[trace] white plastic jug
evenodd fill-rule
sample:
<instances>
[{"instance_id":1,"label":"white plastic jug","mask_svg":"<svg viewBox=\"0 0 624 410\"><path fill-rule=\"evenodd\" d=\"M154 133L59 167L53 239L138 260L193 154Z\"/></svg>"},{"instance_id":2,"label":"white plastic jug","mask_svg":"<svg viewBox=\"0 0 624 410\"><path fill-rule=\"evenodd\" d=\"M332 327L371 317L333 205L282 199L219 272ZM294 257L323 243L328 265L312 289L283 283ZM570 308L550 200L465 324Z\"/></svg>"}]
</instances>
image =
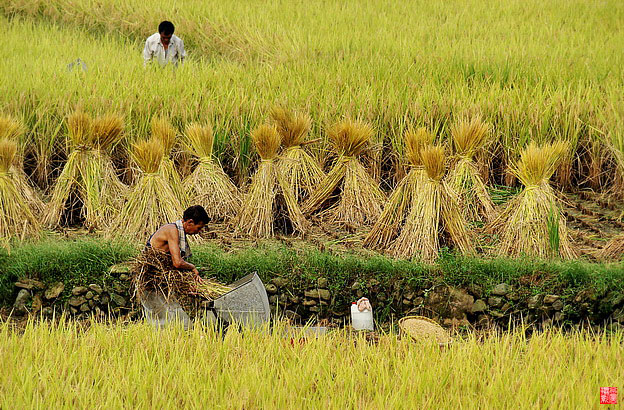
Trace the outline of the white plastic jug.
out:
<instances>
[{"instance_id":1,"label":"white plastic jug","mask_svg":"<svg viewBox=\"0 0 624 410\"><path fill-rule=\"evenodd\" d=\"M368 330L373 331L374 327L372 310L366 309L360 313L356 302L353 302L351 306L351 314L352 326L354 330Z\"/></svg>"}]
</instances>

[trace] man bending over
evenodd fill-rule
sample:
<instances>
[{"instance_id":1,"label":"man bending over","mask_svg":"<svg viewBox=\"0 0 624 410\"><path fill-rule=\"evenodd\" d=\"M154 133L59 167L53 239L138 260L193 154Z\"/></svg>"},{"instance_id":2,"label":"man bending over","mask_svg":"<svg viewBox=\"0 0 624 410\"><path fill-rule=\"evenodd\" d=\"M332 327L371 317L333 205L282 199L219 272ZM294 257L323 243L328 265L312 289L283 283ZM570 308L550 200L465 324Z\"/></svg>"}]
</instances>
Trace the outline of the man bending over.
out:
<instances>
[{"instance_id":1,"label":"man bending over","mask_svg":"<svg viewBox=\"0 0 624 410\"><path fill-rule=\"evenodd\" d=\"M143 52L144 66L149 65L154 59L158 62L160 66L164 66L171 62L176 67L178 62L183 63L186 57L186 53L184 49L184 43L180 38L174 35L175 27L170 21L162 21L159 25L158 32L147 38Z\"/></svg>"}]
</instances>

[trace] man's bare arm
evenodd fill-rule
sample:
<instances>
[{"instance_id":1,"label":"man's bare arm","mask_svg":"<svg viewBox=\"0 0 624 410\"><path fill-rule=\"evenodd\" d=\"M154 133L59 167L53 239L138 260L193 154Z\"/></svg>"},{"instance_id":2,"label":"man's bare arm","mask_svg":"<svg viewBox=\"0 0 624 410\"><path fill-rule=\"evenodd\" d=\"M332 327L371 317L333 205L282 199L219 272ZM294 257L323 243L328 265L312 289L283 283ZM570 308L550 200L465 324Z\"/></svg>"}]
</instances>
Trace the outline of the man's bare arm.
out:
<instances>
[{"instance_id":1,"label":"man's bare arm","mask_svg":"<svg viewBox=\"0 0 624 410\"><path fill-rule=\"evenodd\" d=\"M198 273L194 265L187 262L182 259L180 250L178 233L177 228L173 227L167 230L167 241L172 259L173 266L177 269L192 270L196 273Z\"/></svg>"}]
</instances>

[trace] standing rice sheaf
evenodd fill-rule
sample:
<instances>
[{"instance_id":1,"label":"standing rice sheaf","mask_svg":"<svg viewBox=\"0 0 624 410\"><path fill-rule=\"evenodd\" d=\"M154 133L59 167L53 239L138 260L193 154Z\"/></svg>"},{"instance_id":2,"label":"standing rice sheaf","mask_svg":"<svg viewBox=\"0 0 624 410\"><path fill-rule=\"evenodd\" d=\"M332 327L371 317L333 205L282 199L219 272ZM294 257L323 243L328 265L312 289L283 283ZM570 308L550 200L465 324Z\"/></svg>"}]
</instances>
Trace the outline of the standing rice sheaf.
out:
<instances>
[{"instance_id":1,"label":"standing rice sheaf","mask_svg":"<svg viewBox=\"0 0 624 410\"><path fill-rule=\"evenodd\" d=\"M358 159L359 155L366 149L373 134L373 128L367 123L346 119L332 126L329 131L329 137L338 156L334 166L309 197L302 207L305 214L310 214L320 211L319 216L329 222L350 229L354 229L371 225L378 220L382 212L385 196L374 179L370 176ZM326 209L323 209L335 196L337 190L338 194L337 201Z\"/></svg>"},{"instance_id":2,"label":"standing rice sheaf","mask_svg":"<svg viewBox=\"0 0 624 410\"><path fill-rule=\"evenodd\" d=\"M452 165L448 177L450 184L459 195L464 205L462 210L468 222L490 222L494 220L497 214L493 203L489 195L485 184L480 176L478 167L475 161L475 157L484 150L491 143L491 136L490 127L477 116L469 120L462 120L455 124L451 130L453 151Z\"/></svg>"},{"instance_id":3,"label":"standing rice sheaf","mask_svg":"<svg viewBox=\"0 0 624 410\"><path fill-rule=\"evenodd\" d=\"M524 186L523 191L508 204L505 209L489 227L489 232L497 232L500 236L500 243L496 252L500 255L514 257L524 255L540 257L560 256L564 258L572 258L576 256L568 238L565 219L562 213L558 198L549 182L561 159L569 149L568 143L558 141L553 143L540 146L532 142L522 151L520 159L513 166L511 170Z\"/></svg>"},{"instance_id":4,"label":"standing rice sheaf","mask_svg":"<svg viewBox=\"0 0 624 410\"><path fill-rule=\"evenodd\" d=\"M284 176L279 171L276 161L281 141L281 137L275 126L261 125L252 132L252 140L261 158L258 168L244 197L242 208L236 220L235 232L236 236L245 236L255 238L264 238L272 236L278 223L288 224L297 233L304 234L309 230L309 224L301 211L292 187L286 181Z\"/></svg>"},{"instance_id":5,"label":"standing rice sheaf","mask_svg":"<svg viewBox=\"0 0 624 410\"><path fill-rule=\"evenodd\" d=\"M448 183L443 179L445 172L445 154L443 146L430 144L420 149L420 156L426 175L420 183L412 198L412 205L401 233L388 249L394 256L402 258L410 258L417 256L424 261L431 262L437 259L439 250L442 243L455 246L461 253L468 254L474 253L472 238L468 225L463 215L461 199Z\"/></svg>"},{"instance_id":6,"label":"standing rice sheaf","mask_svg":"<svg viewBox=\"0 0 624 410\"><path fill-rule=\"evenodd\" d=\"M159 167L159 171L168 182L174 193L179 199L183 205L187 205L187 192L183 187L180 175L176 169L174 162L171 156L177 140L177 132L169 120L163 117L156 117L152 119L151 128L152 136L150 137L162 145L163 151L162 165Z\"/></svg>"},{"instance_id":7,"label":"standing rice sheaf","mask_svg":"<svg viewBox=\"0 0 624 410\"><path fill-rule=\"evenodd\" d=\"M185 134L187 149L198 158L198 164L194 171L184 181L184 185L193 204L200 204L205 208L211 220L217 222L229 220L237 214L242 204L240 192L223 170L217 158L213 156L214 135L210 126L204 126L197 124L189 124L186 128Z\"/></svg>"},{"instance_id":8,"label":"standing rice sheaf","mask_svg":"<svg viewBox=\"0 0 624 410\"><path fill-rule=\"evenodd\" d=\"M405 149L405 159L409 171L393 191L385 205L381 215L374 225L364 241L364 246L374 249L383 250L389 247L399 234L411 209L414 205L414 199L426 177L426 173L421 156L421 148L433 143L434 137L425 127L415 130L409 129L404 133Z\"/></svg>"},{"instance_id":9,"label":"standing rice sheaf","mask_svg":"<svg viewBox=\"0 0 624 410\"><path fill-rule=\"evenodd\" d=\"M297 201L300 203L306 199L313 190L317 188L325 176L318 161L304 149L304 145L309 143L306 139L311 127L311 120L309 116L302 114L296 114L282 108L274 107L271 112L271 116L281 137L281 142L283 150L278 159L277 169L284 178L285 182L294 193Z\"/></svg>"},{"instance_id":10,"label":"standing rice sheaf","mask_svg":"<svg viewBox=\"0 0 624 410\"><path fill-rule=\"evenodd\" d=\"M21 192L14 174L11 170L17 153L17 142L6 139L0 139L0 246L8 248L10 240L14 238L23 239L27 237L36 237L39 235L41 228L39 221L32 209L29 199Z\"/></svg>"},{"instance_id":11,"label":"standing rice sheaf","mask_svg":"<svg viewBox=\"0 0 624 410\"><path fill-rule=\"evenodd\" d=\"M179 197L174 192L168 180L161 170L163 163L164 150L160 141L152 139L145 141L141 141L133 145L131 155L133 160L140 172L137 182L132 188L122 209L114 224L110 225L107 231L108 236L124 238L143 242L162 225L179 219L183 213L184 209Z\"/></svg>"},{"instance_id":12,"label":"standing rice sheaf","mask_svg":"<svg viewBox=\"0 0 624 410\"><path fill-rule=\"evenodd\" d=\"M123 119L111 114L92 119L87 113L77 110L68 117L68 146L70 153L61 173L54 186L50 201L45 208L45 223L52 227L60 226L67 215L66 213L78 209L85 225L91 229L102 228L111 223L120 206L120 201L127 188L118 178L109 154L111 149L123 139Z\"/></svg>"}]
</instances>

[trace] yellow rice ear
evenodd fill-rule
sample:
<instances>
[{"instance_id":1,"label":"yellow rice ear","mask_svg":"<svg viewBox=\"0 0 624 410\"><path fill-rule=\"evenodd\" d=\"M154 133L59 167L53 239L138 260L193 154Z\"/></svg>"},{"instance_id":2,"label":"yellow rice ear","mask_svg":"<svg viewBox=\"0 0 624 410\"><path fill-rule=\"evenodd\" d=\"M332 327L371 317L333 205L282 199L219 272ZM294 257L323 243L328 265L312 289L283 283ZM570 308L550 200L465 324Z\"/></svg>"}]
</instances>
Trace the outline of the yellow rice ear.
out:
<instances>
[{"instance_id":1,"label":"yellow rice ear","mask_svg":"<svg viewBox=\"0 0 624 410\"><path fill-rule=\"evenodd\" d=\"M25 133L25 129L22 123L9 116L0 116L0 139L6 139L15 141L19 141L24 134Z\"/></svg>"},{"instance_id":2,"label":"yellow rice ear","mask_svg":"<svg viewBox=\"0 0 624 410\"><path fill-rule=\"evenodd\" d=\"M115 114L107 114L105 115L96 117L93 121L93 132L95 145L101 150L106 150L111 148L122 140L123 136L124 126L123 118Z\"/></svg>"},{"instance_id":3,"label":"yellow rice ear","mask_svg":"<svg viewBox=\"0 0 624 410\"><path fill-rule=\"evenodd\" d=\"M5 173L9 171L17 153L17 144L15 141L7 139L0 139L0 173Z\"/></svg>"},{"instance_id":4,"label":"yellow rice ear","mask_svg":"<svg viewBox=\"0 0 624 410\"><path fill-rule=\"evenodd\" d=\"M411 165L416 166L422 165L421 153L421 149L425 146L433 143L435 137L426 128L422 127L415 130L410 128L404 133L405 149L406 149L405 154L406 158Z\"/></svg>"},{"instance_id":5,"label":"yellow rice ear","mask_svg":"<svg viewBox=\"0 0 624 410\"><path fill-rule=\"evenodd\" d=\"M94 135L93 134L93 121L90 115L80 110L77 110L68 116L67 120L69 141L74 147L86 145L92 147Z\"/></svg>"},{"instance_id":6,"label":"yellow rice ear","mask_svg":"<svg viewBox=\"0 0 624 410\"><path fill-rule=\"evenodd\" d=\"M297 146L302 144L311 127L311 120L308 115L296 113L280 107L273 107L270 114L281 136L283 148L288 148L293 146Z\"/></svg>"},{"instance_id":7,"label":"yellow rice ear","mask_svg":"<svg viewBox=\"0 0 624 410\"><path fill-rule=\"evenodd\" d=\"M140 141L133 145L132 154L133 159L142 171L149 174L157 172L160 166L164 156L164 149L158 140L151 139L150 140Z\"/></svg>"},{"instance_id":8,"label":"yellow rice ear","mask_svg":"<svg viewBox=\"0 0 624 410\"><path fill-rule=\"evenodd\" d=\"M365 122L348 118L333 125L329 130L328 135L336 150L340 155L349 156L357 156L366 148L374 132L372 126Z\"/></svg>"},{"instance_id":9,"label":"yellow rice ear","mask_svg":"<svg viewBox=\"0 0 624 410\"><path fill-rule=\"evenodd\" d=\"M445 156L444 147L437 145L433 145L429 144L421 149L421 159L429 178L435 181L439 181L444 176L445 170Z\"/></svg>"},{"instance_id":10,"label":"yellow rice ear","mask_svg":"<svg viewBox=\"0 0 624 410\"><path fill-rule=\"evenodd\" d=\"M214 142L214 134L211 125L202 125L195 123L191 123L186 126L185 133L186 143L188 150L201 159L202 158L209 159L212 157Z\"/></svg>"},{"instance_id":11,"label":"yellow rice ear","mask_svg":"<svg viewBox=\"0 0 624 410\"><path fill-rule=\"evenodd\" d=\"M174 147L176 140L176 131L170 122L166 118L160 117L156 117L152 119L151 125L152 137L159 141L163 146L165 155L169 155Z\"/></svg>"},{"instance_id":12,"label":"yellow rice ear","mask_svg":"<svg viewBox=\"0 0 624 410\"><path fill-rule=\"evenodd\" d=\"M270 160L276 158L281 142L281 138L275 126L265 124L257 127L252 133L252 140L260 156L264 160Z\"/></svg>"}]
</instances>

